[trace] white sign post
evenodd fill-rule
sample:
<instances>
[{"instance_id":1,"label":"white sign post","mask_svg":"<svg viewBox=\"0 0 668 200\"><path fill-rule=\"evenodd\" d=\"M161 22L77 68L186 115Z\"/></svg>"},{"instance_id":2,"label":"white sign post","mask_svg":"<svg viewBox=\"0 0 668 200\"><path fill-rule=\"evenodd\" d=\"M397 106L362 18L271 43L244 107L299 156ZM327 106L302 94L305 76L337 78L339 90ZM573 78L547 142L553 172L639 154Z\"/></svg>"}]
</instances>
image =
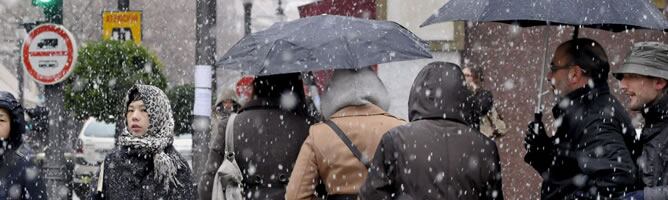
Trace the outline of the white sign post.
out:
<instances>
[{"instance_id":1,"label":"white sign post","mask_svg":"<svg viewBox=\"0 0 668 200\"><path fill-rule=\"evenodd\" d=\"M212 94L211 90L212 72L212 66L208 65L195 65L195 100L194 105L193 114L197 116L201 116L210 117L211 115Z\"/></svg>"},{"instance_id":2,"label":"white sign post","mask_svg":"<svg viewBox=\"0 0 668 200\"><path fill-rule=\"evenodd\" d=\"M21 59L24 65L24 68L31 78L40 83L45 85L45 92L44 93L46 100L43 105L47 108L49 124L47 128L48 132L48 140L44 170L44 179L46 180L47 192L50 198L57 199L63 199L64 193L61 191L68 191L67 181L71 171L65 161L65 149L67 138L69 138L71 133L67 131L67 124L68 114L64 108L63 84L58 82L64 81L73 70L77 54L76 42L72 34L61 25L51 24L44 24L36 27L28 33L21 48L22 54Z\"/></svg>"},{"instance_id":3,"label":"white sign post","mask_svg":"<svg viewBox=\"0 0 668 200\"><path fill-rule=\"evenodd\" d=\"M24 40L21 50L22 52L22 59L25 71L36 81L42 84L51 85L58 83L66 78L73 71L77 53L77 48L75 40L72 34L61 25L49 24L43 24L30 31Z\"/></svg>"}]
</instances>

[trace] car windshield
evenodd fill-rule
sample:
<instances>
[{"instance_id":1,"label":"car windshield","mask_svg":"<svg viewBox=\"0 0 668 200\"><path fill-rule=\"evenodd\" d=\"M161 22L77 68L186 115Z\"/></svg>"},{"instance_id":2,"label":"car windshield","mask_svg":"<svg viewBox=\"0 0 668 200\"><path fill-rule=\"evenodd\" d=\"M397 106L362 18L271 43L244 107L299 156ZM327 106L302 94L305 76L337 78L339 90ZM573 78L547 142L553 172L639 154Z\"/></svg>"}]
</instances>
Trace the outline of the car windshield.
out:
<instances>
[{"instance_id":1,"label":"car windshield","mask_svg":"<svg viewBox=\"0 0 668 200\"><path fill-rule=\"evenodd\" d=\"M192 134L182 134L175 137L178 139L192 139Z\"/></svg>"},{"instance_id":2,"label":"car windshield","mask_svg":"<svg viewBox=\"0 0 668 200\"><path fill-rule=\"evenodd\" d=\"M115 125L96 121L92 121L94 122L89 123L84 132L85 137L86 136L99 137L114 137L115 129Z\"/></svg>"}]
</instances>

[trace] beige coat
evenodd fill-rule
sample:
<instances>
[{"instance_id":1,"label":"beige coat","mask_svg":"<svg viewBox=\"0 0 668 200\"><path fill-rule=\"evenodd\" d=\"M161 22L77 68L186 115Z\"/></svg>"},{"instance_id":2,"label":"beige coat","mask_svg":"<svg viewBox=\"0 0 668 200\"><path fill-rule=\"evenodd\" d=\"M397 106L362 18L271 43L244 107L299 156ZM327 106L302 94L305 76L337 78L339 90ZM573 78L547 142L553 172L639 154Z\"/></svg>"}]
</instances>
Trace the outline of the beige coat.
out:
<instances>
[{"instance_id":1,"label":"beige coat","mask_svg":"<svg viewBox=\"0 0 668 200\"><path fill-rule=\"evenodd\" d=\"M344 194L357 194L361 185L367 177L367 169L352 153L344 143L329 126L323 123L319 123L311 126L308 137L302 146L289 181L285 198L289 200L298 199L313 199L316 184L320 179L326 184L327 195ZM383 135L391 128L405 124L405 121L395 117L384 111L378 106L371 104L359 106L348 106L331 115L331 120L339 126L351 140L358 149L371 160Z\"/></svg>"}]
</instances>

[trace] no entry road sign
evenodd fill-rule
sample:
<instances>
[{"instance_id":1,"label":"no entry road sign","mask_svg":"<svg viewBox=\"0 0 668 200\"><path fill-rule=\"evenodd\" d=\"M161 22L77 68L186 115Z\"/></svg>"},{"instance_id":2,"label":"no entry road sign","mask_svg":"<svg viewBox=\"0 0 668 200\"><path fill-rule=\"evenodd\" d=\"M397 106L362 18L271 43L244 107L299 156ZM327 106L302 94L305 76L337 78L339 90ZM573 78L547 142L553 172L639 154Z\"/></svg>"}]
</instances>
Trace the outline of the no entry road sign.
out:
<instances>
[{"instance_id":1,"label":"no entry road sign","mask_svg":"<svg viewBox=\"0 0 668 200\"><path fill-rule=\"evenodd\" d=\"M42 84L49 85L55 84L65 79L73 69L77 54L77 47L73 35L66 29L62 26L53 24L43 24L32 30L26 37L22 46L22 59L26 72L36 81Z\"/></svg>"}]
</instances>

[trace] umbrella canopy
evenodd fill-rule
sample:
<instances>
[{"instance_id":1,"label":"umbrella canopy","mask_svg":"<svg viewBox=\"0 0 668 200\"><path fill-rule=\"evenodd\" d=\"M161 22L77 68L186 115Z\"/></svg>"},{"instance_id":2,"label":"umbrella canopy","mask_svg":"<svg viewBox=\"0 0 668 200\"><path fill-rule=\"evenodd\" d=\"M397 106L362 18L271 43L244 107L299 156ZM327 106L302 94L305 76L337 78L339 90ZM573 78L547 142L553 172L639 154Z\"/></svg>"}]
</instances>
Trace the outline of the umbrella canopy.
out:
<instances>
[{"instance_id":1,"label":"umbrella canopy","mask_svg":"<svg viewBox=\"0 0 668 200\"><path fill-rule=\"evenodd\" d=\"M559 24L590 27L617 32L635 28L663 30L668 28L668 23L662 13L652 4L646 0L539 0L450 0L420 26L424 26L440 22L461 20L479 22L498 22L514 24L522 26L530 26L552 24Z\"/></svg>"},{"instance_id":2,"label":"umbrella canopy","mask_svg":"<svg viewBox=\"0 0 668 200\"><path fill-rule=\"evenodd\" d=\"M242 71L255 75L267 75L311 71L326 69L358 68L376 64L399 61L427 58L432 58L428 44L411 32L395 22L370 20L340 16L322 15L304 18L288 22L275 24L266 30L251 34L243 38L229 50L216 64L224 69Z\"/></svg>"}]
</instances>

